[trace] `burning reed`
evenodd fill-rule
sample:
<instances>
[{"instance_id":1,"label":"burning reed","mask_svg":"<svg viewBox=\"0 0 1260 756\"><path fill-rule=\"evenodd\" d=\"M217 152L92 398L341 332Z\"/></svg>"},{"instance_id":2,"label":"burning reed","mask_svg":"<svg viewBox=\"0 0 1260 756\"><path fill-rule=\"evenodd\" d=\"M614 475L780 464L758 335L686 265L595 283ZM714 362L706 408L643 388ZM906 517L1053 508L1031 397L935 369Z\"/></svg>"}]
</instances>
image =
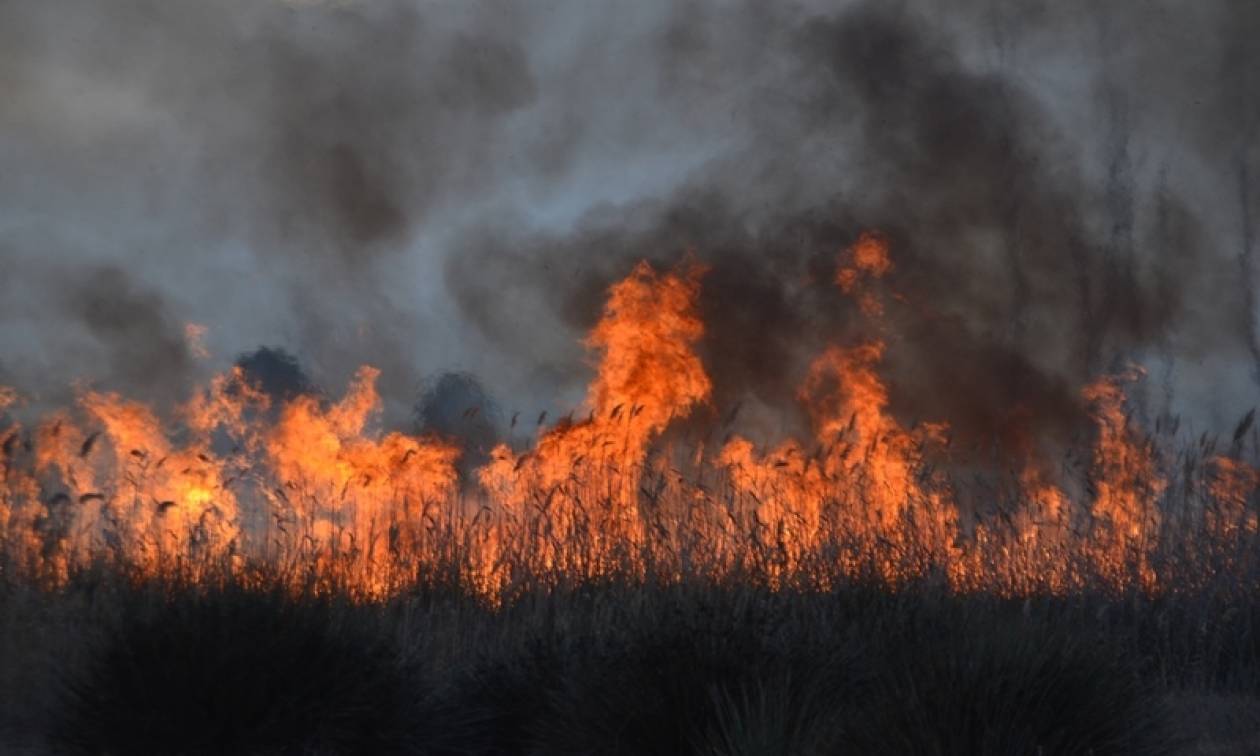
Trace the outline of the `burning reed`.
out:
<instances>
[{"instance_id":1,"label":"burning reed","mask_svg":"<svg viewBox=\"0 0 1260 756\"><path fill-rule=\"evenodd\" d=\"M891 332L885 311L900 298L887 279L895 264L887 238L867 232L837 256L831 295L852 304L864 335L829 344L811 360L796 395L809 431L767 447L725 428L712 404L714 382L701 359L705 327L696 308L706 271L692 262L664 272L642 262L609 290L602 316L585 341L595 359L595 374L581 409L539 433L528 449L499 444L469 480L458 475L459 447L453 439L375 430L377 369L363 366L339 400L302 393L280 399L264 391L240 368L213 379L166 420L152 406L111 393L83 390L76 405L27 420L14 391L0 391L3 425L0 523L5 571L57 586L93 563L145 577L227 569L231 574L280 576L295 585L321 584L379 597L404 589L434 570L453 571L479 595L499 601L527 579L569 583L615 576L741 578L775 587L827 588L845 580L873 578L890 587L926 578L961 592L989 591L1004 595L1061 594L1099 587L1157 592L1195 585L1224 570L1252 584L1257 523L1253 500L1260 474L1244 454L1257 448L1248 417L1224 451L1205 438L1195 446L1149 432L1129 414L1125 388L1143 377L1140 367L1100 376L1078 392L1094 428L1077 448L1057 449L1031 430L986 463L956 445L946 418L908 423L891 411L892 388L881 375Z\"/></svg>"}]
</instances>

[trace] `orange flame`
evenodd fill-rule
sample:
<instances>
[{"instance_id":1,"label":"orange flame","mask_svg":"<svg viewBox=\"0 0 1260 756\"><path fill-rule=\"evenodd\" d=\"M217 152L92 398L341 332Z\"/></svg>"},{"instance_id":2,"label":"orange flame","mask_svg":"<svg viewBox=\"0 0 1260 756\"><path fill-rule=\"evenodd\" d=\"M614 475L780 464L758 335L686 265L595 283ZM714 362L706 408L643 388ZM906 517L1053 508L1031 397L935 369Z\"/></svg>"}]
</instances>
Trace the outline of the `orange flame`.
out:
<instances>
[{"instance_id":1,"label":"orange flame","mask_svg":"<svg viewBox=\"0 0 1260 756\"><path fill-rule=\"evenodd\" d=\"M876 297L862 289L861 283L873 279L880 279L893 270L887 240L881 235L870 232L864 232L855 244L847 250L837 271L835 282L845 294L856 296L861 312L869 317L878 317L883 314L883 306Z\"/></svg>"},{"instance_id":2,"label":"orange flame","mask_svg":"<svg viewBox=\"0 0 1260 756\"><path fill-rule=\"evenodd\" d=\"M1099 559L1104 568L1120 579L1119 572L1134 564L1144 585L1153 585L1156 577L1149 562L1149 554L1155 543L1160 520L1157 500L1168 484L1159 473L1151 445L1131 426L1124 409L1124 384L1140 379L1145 372L1136 367L1117 375L1103 377L1083 389L1081 394L1092 406L1092 414L1099 431L1094 454L1093 481L1096 492L1093 505L1093 514L1101 531L1098 536L1101 547Z\"/></svg>"},{"instance_id":3,"label":"orange flame","mask_svg":"<svg viewBox=\"0 0 1260 756\"><path fill-rule=\"evenodd\" d=\"M1213 473L1208 485L1209 492L1216 505L1208 511L1209 527L1220 536L1232 537L1239 531L1254 533L1257 529L1257 513L1248 509L1249 501L1260 486L1260 470L1242 461L1219 455L1209 460Z\"/></svg>"},{"instance_id":4,"label":"orange flame","mask_svg":"<svg viewBox=\"0 0 1260 756\"><path fill-rule=\"evenodd\" d=\"M558 532L571 533L581 518L595 527L596 537L636 540L641 533L636 495L649 444L674 418L686 415L697 405L707 401L712 385L693 347L703 334L703 325L694 312L702 269L694 266L670 273L658 273L644 261L627 278L611 287L603 315L585 342L601 356L583 408L586 418L576 422L566 421L542 434L533 450L519 456L504 444L494 450L491 462L479 472L480 480L491 496L506 505L514 517L521 517L529 504L537 504ZM551 546L543 543L544 560L552 565L559 556ZM609 518L589 521L597 512L607 512Z\"/></svg>"}]
</instances>

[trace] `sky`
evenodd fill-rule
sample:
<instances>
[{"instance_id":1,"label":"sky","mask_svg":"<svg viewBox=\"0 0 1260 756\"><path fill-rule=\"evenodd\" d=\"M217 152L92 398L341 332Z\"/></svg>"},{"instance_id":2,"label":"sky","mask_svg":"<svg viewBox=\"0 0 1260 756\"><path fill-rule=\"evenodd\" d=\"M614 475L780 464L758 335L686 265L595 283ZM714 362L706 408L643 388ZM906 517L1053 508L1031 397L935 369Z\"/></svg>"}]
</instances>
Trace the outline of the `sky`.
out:
<instances>
[{"instance_id":1,"label":"sky","mask_svg":"<svg viewBox=\"0 0 1260 756\"><path fill-rule=\"evenodd\" d=\"M969 0L965 2L436 2L417 0L5 0L0 3L0 381L52 406L87 385L168 404L262 345L293 354L312 383L335 396L361 363L380 366L387 425L405 425L423 388L447 370L472 374L505 416L576 405L591 371L580 337L597 320L604 291L643 258L665 269L690 254L708 266L700 307L709 331L701 347L721 408L738 404L768 437L791 427L793 387L820 348L873 336L821 281L841 250L867 228L887 234L897 269L889 284L906 297L876 334L886 340L895 412L918 419L947 419L963 433L991 434L1018 405L1044 426L1072 431L1082 383L1135 362L1149 371L1133 400L1140 415L1179 414L1197 429L1227 429L1254 404L1260 371L1254 240L1260 197L1260 5L1246 1L1124 2ZM187 323L205 326L203 357L185 335Z\"/></svg>"}]
</instances>

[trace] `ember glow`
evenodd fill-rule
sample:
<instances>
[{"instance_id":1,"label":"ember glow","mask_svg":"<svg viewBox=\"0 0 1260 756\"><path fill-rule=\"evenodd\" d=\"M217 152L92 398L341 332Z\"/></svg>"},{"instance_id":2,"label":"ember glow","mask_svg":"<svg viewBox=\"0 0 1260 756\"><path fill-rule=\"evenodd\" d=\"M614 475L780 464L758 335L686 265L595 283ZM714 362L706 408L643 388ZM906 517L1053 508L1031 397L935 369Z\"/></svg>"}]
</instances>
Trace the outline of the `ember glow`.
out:
<instances>
[{"instance_id":1,"label":"ember glow","mask_svg":"<svg viewBox=\"0 0 1260 756\"><path fill-rule=\"evenodd\" d=\"M838 253L831 295L856 302L865 334L847 341L839 337L812 358L795 392L812 432L764 445L737 433L710 443L722 430L725 408L712 406L713 387L723 376L709 374L700 355L706 332L697 310L706 270L692 261L664 270L642 261L609 289L601 316L585 340L594 371L584 402L570 416L549 425L539 418L536 438L527 447L501 442L467 480L457 472L461 448L453 439L380 431L376 367L362 366L339 399L305 394L274 401L239 368L216 377L167 415L137 399L84 389L73 406L29 416L17 391L0 389L5 416L0 519L7 559L13 568L54 584L95 563L148 575L224 568L245 573L263 563L294 579L347 587L366 595L388 595L427 570L454 563L489 598L508 588L521 569L580 581L612 571L754 575L775 584L807 582L817 586L848 577L874 577L888 583L938 576L956 590L1017 594L1067 591L1089 583L1154 591L1197 565L1167 558L1170 539L1196 533L1221 553L1257 532L1256 516L1247 506L1260 481L1256 468L1228 453L1214 453L1201 471L1174 479L1176 460L1131 417L1125 391L1145 376L1139 367L1101 376L1078 390L1094 426L1079 474L1042 455L1032 440L1003 450L996 468L1009 473L995 486L974 485L943 418L901 421L889 409L893 388L882 375L888 342L898 336L884 319L895 252L884 236L868 231ZM1190 492L1195 508L1164 512L1173 482ZM188 328L199 349L204 331Z\"/></svg>"}]
</instances>

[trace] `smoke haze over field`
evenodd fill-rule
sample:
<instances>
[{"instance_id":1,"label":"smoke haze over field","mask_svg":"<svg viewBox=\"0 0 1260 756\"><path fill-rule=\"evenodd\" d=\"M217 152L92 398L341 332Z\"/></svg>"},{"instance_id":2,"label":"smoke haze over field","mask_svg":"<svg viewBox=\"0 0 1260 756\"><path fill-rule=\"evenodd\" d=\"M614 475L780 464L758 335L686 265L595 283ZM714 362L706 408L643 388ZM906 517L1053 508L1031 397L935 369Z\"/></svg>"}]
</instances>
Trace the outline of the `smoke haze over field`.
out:
<instances>
[{"instance_id":1,"label":"smoke haze over field","mask_svg":"<svg viewBox=\"0 0 1260 756\"><path fill-rule=\"evenodd\" d=\"M471 3L236 0L10 0L0 10L0 383L58 402L78 380L148 398L175 399L192 383L267 344L298 356L302 379L337 392L360 363L378 365L390 423L408 419L424 377L452 369L475 375L507 416L571 408L590 376L579 339L596 320L607 287L643 258L668 266L689 254L707 266L699 305L708 333L699 348L714 382L716 412L743 404L742 421L771 436L795 422L793 393L811 357L829 342L886 337L894 411L910 419L947 419L960 433L1001 437L1017 415L1057 435L1079 427L1081 384L1133 361L1149 367L1140 411L1185 413L1199 427L1226 428L1253 404L1260 368L1254 252L1260 185L1260 8L1251 2L1125 2L815 3ZM837 255L868 228L889 238L895 268L884 284L895 299L876 327L832 286ZM205 324L209 360L192 354L183 326Z\"/></svg>"}]
</instances>

